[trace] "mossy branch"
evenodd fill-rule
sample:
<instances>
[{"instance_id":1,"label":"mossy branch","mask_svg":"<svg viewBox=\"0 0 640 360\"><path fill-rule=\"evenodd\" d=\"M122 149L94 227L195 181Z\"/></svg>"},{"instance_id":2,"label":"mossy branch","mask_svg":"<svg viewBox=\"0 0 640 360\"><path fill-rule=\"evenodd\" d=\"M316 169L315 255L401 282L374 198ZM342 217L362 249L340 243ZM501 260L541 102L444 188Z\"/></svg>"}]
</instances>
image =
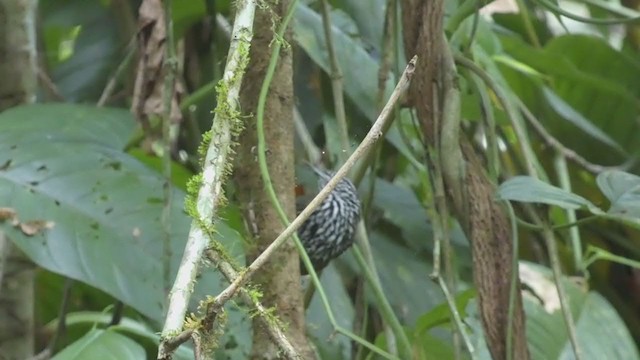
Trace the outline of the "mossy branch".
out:
<instances>
[{"instance_id":1,"label":"mossy branch","mask_svg":"<svg viewBox=\"0 0 640 360\"><path fill-rule=\"evenodd\" d=\"M233 142L233 137L241 131L242 122L238 117L239 94L244 72L249 60L249 49L252 38L256 1L252 0L236 1L236 15L231 40L228 58L223 77L217 87L217 106L203 164L203 173L198 176L200 185L197 191L192 187L188 196L193 199L186 204L196 209L186 209L190 213L196 215L192 222L182 260L169 297L168 310L162 334L164 340L159 347L158 359L170 358L165 349L165 341L173 334L180 333L183 329L186 313L198 270L204 251L210 243L207 229L212 228L216 212L224 201L222 185L230 171Z\"/></svg>"}]
</instances>

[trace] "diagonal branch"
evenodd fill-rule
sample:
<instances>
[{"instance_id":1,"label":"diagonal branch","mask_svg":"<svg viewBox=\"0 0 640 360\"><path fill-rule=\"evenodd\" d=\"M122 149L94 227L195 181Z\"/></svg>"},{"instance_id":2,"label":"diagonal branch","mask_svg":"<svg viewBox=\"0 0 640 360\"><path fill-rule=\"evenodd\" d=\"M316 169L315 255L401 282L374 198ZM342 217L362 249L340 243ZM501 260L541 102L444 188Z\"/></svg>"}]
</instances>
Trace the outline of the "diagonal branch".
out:
<instances>
[{"instance_id":1,"label":"diagonal branch","mask_svg":"<svg viewBox=\"0 0 640 360\"><path fill-rule=\"evenodd\" d=\"M415 68L417 57L414 57L409 63L386 105L366 136L354 152L340 168L333 177L311 202L307 206L272 243L271 245L250 264L244 272L222 292L216 297L216 301L220 306L227 302L238 290L269 258L277 249L277 248L293 235L302 224L312 213L328 196L334 189L338 183L343 179L358 160L367 154L370 149L382 136L385 123L391 118L390 115L395 105L408 87Z\"/></svg>"}]
</instances>

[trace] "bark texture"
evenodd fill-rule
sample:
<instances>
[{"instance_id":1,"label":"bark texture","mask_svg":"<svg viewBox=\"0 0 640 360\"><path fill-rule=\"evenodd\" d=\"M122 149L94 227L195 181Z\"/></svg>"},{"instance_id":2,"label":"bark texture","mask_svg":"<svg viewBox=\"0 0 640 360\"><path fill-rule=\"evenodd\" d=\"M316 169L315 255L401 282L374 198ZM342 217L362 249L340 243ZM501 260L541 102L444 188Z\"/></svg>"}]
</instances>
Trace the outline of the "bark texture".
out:
<instances>
[{"instance_id":1,"label":"bark texture","mask_svg":"<svg viewBox=\"0 0 640 360\"><path fill-rule=\"evenodd\" d=\"M0 0L0 112L14 106L34 102L37 82L35 30L36 18L36 0ZM0 233L0 359L15 360L32 358L34 350L34 266L23 254L4 234Z\"/></svg>"},{"instance_id":2,"label":"bark texture","mask_svg":"<svg viewBox=\"0 0 640 360\"><path fill-rule=\"evenodd\" d=\"M235 171L238 196L242 205L247 226L255 241L248 253L250 258L255 258L281 233L284 228L266 193L257 162L257 140L255 115L260 91L271 53L270 44L281 20L290 1L269 0L267 8L257 10L249 63L241 94L241 108L245 117L246 128L241 136ZM295 218L295 194L293 138L294 134L293 111L292 58L290 48L283 47L266 103L264 125L267 148L267 161L274 188L289 218ZM266 307L275 307L278 318L285 323L287 335L304 359L310 359L314 357L305 335L303 306L297 250L292 241L287 241L253 279L259 284L264 295L263 302ZM278 349L257 319L254 323L252 359L278 359ZM292 37L289 31L284 38L290 43ZM277 25L273 27L274 20Z\"/></svg>"},{"instance_id":3,"label":"bark texture","mask_svg":"<svg viewBox=\"0 0 640 360\"><path fill-rule=\"evenodd\" d=\"M514 269L511 262L511 257L513 246L508 218L498 203L494 201L494 187L486 175L481 159L475 152L468 139L463 134L459 140L465 171L462 187L462 201L454 201L451 197L457 184L452 184L445 176L445 191L449 197L448 201L471 243L473 258L474 281L478 292L479 307L487 344L493 358L499 360L506 359L507 355L506 341L507 335L510 279ZM446 65L445 56L448 52L443 29L443 0L404 0L403 7L404 42L407 59L418 54L419 62L409 92L410 103L416 107L426 139L433 148L442 143L439 137L442 124ZM513 359L525 360L529 358L525 334L525 319L519 290L516 297L513 324Z\"/></svg>"}]
</instances>

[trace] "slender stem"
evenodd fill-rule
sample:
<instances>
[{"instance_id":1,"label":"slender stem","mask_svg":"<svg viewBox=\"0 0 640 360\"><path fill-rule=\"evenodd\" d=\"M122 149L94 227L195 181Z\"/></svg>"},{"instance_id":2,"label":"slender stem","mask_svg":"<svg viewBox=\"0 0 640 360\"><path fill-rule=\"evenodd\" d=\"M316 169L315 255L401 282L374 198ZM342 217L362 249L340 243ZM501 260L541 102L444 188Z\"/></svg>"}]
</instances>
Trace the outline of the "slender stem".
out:
<instances>
[{"instance_id":1,"label":"slender stem","mask_svg":"<svg viewBox=\"0 0 640 360\"><path fill-rule=\"evenodd\" d=\"M453 316L455 324L464 341L466 347L469 354L472 359L476 359L477 355L476 354L472 343L466 331L465 326L455 304L455 299L451 295L446 284L444 279L440 276L438 276L438 284L442 290L450 310Z\"/></svg>"},{"instance_id":2,"label":"slender stem","mask_svg":"<svg viewBox=\"0 0 640 360\"><path fill-rule=\"evenodd\" d=\"M573 150L566 147L558 140L552 136L531 112L523 102L519 101L518 102L519 107L525 118L533 127L538 134L549 146L553 148L563 156L569 160L579 165L588 171L595 174L609 170L623 170L633 165L636 161L635 159L631 159L623 164L616 166L604 166L590 162Z\"/></svg>"},{"instance_id":3,"label":"slender stem","mask_svg":"<svg viewBox=\"0 0 640 360\"><path fill-rule=\"evenodd\" d=\"M488 152L488 172L491 180L497 183L500 172L500 154L498 146L498 137L496 131L496 122L490 97L486 87L482 86L481 79L477 76L472 76L472 81L480 99L480 104L486 132L486 141Z\"/></svg>"},{"instance_id":4,"label":"slender stem","mask_svg":"<svg viewBox=\"0 0 640 360\"><path fill-rule=\"evenodd\" d=\"M503 90L485 71L472 61L461 55L455 54L455 61L475 74L492 90L506 113L514 129L523 155L524 155L526 168L529 175L537 177L538 172L536 169L540 167L534 152L529 142L524 125L520 115L516 110L512 102Z\"/></svg>"},{"instance_id":5,"label":"slender stem","mask_svg":"<svg viewBox=\"0 0 640 360\"><path fill-rule=\"evenodd\" d=\"M555 284L557 289L564 321L566 326L570 341L576 360L581 360L581 353L578 343L574 320L566 293L562 284L562 274L560 261L555 237L552 228L537 214L533 208L527 204L525 209L534 222L542 225L542 233L548 253Z\"/></svg>"},{"instance_id":6,"label":"slender stem","mask_svg":"<svg viewBox=\"0 0 640 360\"><path fill-rule=\"evenodd\" d=\"M548 227L546 225L543 231L543 236L548 250L554 276L554 278L562 307L562 311L569 336L570 342L572 346L576 360L580 360L582 358L575 327L575 324L566 292L562 283L562 273L560 267L560 261L555 237L552 230Z\"/></svg>"},{"instance_id":7,"label":"slender stem","mask_svg":"<svg viewBox=\"0 0 640 360\"><path fill-rule=\"evenodd\" d=\"M180 104L180 110L184 112L185 111L202 100L207 98L215 93L216 86L218 82L216 81L211 81L194 91L182 100Z\"/></svg>"},{"instance_id":8,"label":"slender stem","mask_svg":"<svg viewBox=\"0 0 640 360\"><path fill-rule=\"evenodd\" d=\"M370 284L373 284L372 289L382 315L384 318L390 325L397 339L400 343L400 355L404 358L410 358L410 353L411 345L398 318L396 317L390 304L383 291L378 278L370 269L366 260L359 248L356 246L353 250L357 261L364 272L365 277Z\"/></svg>"},{"instance_id":9,"label":"slender stem","mask_svg":"<svg viewBox=\"0 0 640 360\"><path fill-rule=\"evenodd\" d=\"M58 315L58 323L56 331L47 348L50 352L50 354L53 354L58 343L63 336L67 328L66 319L67 313L69 309L69 303L71 291L74 283L74 279L66 278L64 285L62 299Z\"/></svg>"},{"instance_id":10,"label":"slender stem","mask_svg":"<svg viewBox=\"0 0 640 360\"><path fill-rule=\"evenodd\" d=\"M162 125L162 142L163 146L162 159L162 170L164 179L163 186L163 208L161 216L161 220L163 235L163 286L165 297L169 293L171 285L171 260L172 256L171 241L171 214L172 198L171 175L171 160L172 142L171 138L172 116L172 108L176 78L178 60L176 54L173 32L172 7L172 0L165 0L165 9L166 47L164 67L165 73L164 86L163 90L164 94L164 111Z\"/></svg>"},{"instance_id":11,"label":"slender stem","mask_svg":"<svg viewBox=\"0 0 640 360\"><path fill-rule=\"evenodd\" d=\"M552 226L552 229L555 231L573 227L599 219L601 217L596 215L592 215L573 222L557 225ZM524 220L520 218L516 218L517 223L522 226L529 229L536 230L542 230L543 227L539 225L533 224Z\"/></svg>"},{"instance_id":12,"label":"slender stem","mask_svg":"<svg viewBox=\"0 0 640 360\"><path fill-rule=\"evenodd\" d=\"M519 244L519 238L516 217L513 207L509 202L505 202L510 219L513 245L512 258L512 272L510 281L509 300L507 334L507 360L511 360L513 357L513 320L513 316L515 309L515 302L517 294L517 281L519 274L519 264L518 260Z\"/></svg>"},{"instance_id":13,"label":"slender stem","mask_svg":"<svg viewBox=\"0 0 640 360\"><path fill-rule=\"evenodd\" d=\"M298 109L294 107L294 122L296 130L298 137L302 144L304 148L307 155L307 158L311 164L315 164L319 162L321 158L321 152L314 142L311 135L308 130L300 113Z\"/></svg>"},{"instance_id":14,"label":"slender stem","mask_svg":"<svg viewBox=\"0 0 640 360\"><path fill-rule=\"evenodd\" d=\"M621 256L615 255L605 250L588 245L590 246L587 249L587 254L583 264L583 268L586 269L592 264L596 261L601 260L611 261L614 262L638 269L640 269L640 262L629 259Z\"/></svg>"},{"instance_id":15,"label":"slender stem","mask_svg":"<svg viewBox=\"0 0 640 360\"><path fill-rule=\"evenodd\" d=\"M321 0L322 19L326 45L328 50L330 63L332 91L336 116L336 120L338 124L339 131L338 131L342 148L338 155L341 163L347 158L350 152L350 148L343 93L343 77L336 54L333 43L332 27L330 17L330 10L328 0Z\"/></svg>"},{"instance_id":16,"label":"slender stem","mask_svg":"<svg viewBox=\"0 0 640 360\"><path fill-rule=\"evenodd\" d=\"M534 47L539 48L541 47L541 44L531 20L529 13L529 10L523 0L516 0L519 10L525 29L527 35Z\"/></svg>"},{"instance_id":17,"label":"slender stem","mask_svg":"<svg viewBox=\"0 0 640 360\"><path fill-rule=\"evenodd\" d=\"M582 255L583 251L579 228L575 226L569 228L569 235L571 242L574 261L574 269L578 270L582 270ZM561 188L571 193L571 182L567 164L565 157L558 153L557 153L554 160L555 169L558 175ZM573 223L577 222L576 212L575 209L565 209L569 223Z\"/></svg>"},{"instance_id":18,"label":"slender stem","mask_svg":"<svg viewBox=\"0 0 640 360\"><path fill-rule=\"evenodd\" d=\"M132 56L136 53L135 50L134 41L132 41L127 48L127 52L124 58L118 66L113 74L110 78L101 95L97 103L97 106L100 107L104 106L109 99L112 94L118 80L122 74L127 68L134 56Z\"/></svg>"}]
</instances>

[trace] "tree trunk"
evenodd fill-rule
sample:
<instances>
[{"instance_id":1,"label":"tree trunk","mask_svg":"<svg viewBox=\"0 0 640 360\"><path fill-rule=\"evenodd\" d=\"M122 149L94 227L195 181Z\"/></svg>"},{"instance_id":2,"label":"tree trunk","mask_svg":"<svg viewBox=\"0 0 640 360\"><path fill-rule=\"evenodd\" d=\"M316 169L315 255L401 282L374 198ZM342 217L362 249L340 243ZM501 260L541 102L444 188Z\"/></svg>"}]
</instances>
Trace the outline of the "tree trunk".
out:
<instances>
[{"instance_id":1,"label":"tree trunk","mask_svg":"<svg viewBox=\"0 0 640 360\"><path fill-rule=\"evenodd\" d=\"M459 137L457 149L465 171L459 184L443 175L448 201L472 246L474 280L478 293L479 308L487 344L493 358L499 360L507 359L506 341L507 337L510 280L514 270L511 259L513 246L509 221L502 208L494 200L494 187L488 178L480 160L467 138L463 135ZM450 139L442 140L441 131L446 115L443 104L448 100L448 77L455 77L447 63L452 61L442 26L444 4L442 0L406 0L403 4L403 18L405 51L408 58L418 54L418 64L409 93L410 101L416 108L427 140L433 148ZM524 360L529 358L525 334L524 315L521 294L517 290L513 320L513 359ZM447 166L442 161L440 167Z\"/></svg>"},{"instance_id":2,"label":"tree trunk","mask_svg":"<svg viewBox=\"0 0 640 360\"><path fill-rule=\"evenodd\" d=\"M267 9L261 9L256 12L253 41L250 52L250 61L241 92L241 108L246 120L246 128L241 136L235 173L238 187L237 191L250 232L255 240L253 248L248 251L250 258L255 258L285 229L265 190L257 162L257 141L255 117L249 115L255 114L260 90L271 54L271 42L289 3L284 0L277 1L269 0ZM292 56L290 48L283 48L266 102L264 126L267 148L267 161L274 188L289 218L295 218L293 128L293 117ZM313 359L313 354L305 336L304 315L300 278L298 254L292 241L287 241L254 278L264 295L262 299L266 307L274 307L279 318L286 326L287 335L304 359ZM278 359L278 350L258 320L254 322L254 331L252 359ZM284 39L290 43L292 35L288 31Z\"/></svg>"},{"instance_id":3,"label":"tree trunk","mask_svg":"<svg viewBox=\"0 0 640 360\"><path fill-rule=\"evenodd\" d=\"M37 78L35 29L37 0L0 0L0 80L0 112L14 106L35 101ZM2 359L20 360L32 357L34 350L34 265L0 232L0 353Z\"/></svg>"}]
</instances>

